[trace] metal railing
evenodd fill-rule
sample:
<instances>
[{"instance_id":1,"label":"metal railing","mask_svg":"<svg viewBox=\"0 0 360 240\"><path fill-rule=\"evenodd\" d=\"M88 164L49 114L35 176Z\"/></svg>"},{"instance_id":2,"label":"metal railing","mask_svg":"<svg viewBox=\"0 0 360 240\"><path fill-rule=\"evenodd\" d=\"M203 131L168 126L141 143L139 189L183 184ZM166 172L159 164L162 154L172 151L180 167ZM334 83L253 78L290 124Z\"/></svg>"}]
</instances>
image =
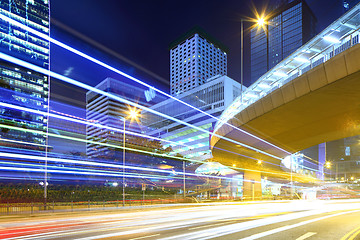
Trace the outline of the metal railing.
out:
<instances>
[{"instance_id":1,"label":"metal railing","mask_svg":"<svg viewBox=\"0 0 360 240\"><path fill-rule=\"evenodd\" d=\"M141 207L159 205L167 204L186 203L192 203L197 202L191 198L173 198L141 199L129 199L125 201L125 205L124 206L122 200L110 201L89 201L76 201L60 202L54 201L45 203L41 202L14 203L8 202L4 203L0 203L0 215L23 214L34 214L50 212L64 212L85 211L112 210L124 208Z\"/></svg>"}]
</instances>

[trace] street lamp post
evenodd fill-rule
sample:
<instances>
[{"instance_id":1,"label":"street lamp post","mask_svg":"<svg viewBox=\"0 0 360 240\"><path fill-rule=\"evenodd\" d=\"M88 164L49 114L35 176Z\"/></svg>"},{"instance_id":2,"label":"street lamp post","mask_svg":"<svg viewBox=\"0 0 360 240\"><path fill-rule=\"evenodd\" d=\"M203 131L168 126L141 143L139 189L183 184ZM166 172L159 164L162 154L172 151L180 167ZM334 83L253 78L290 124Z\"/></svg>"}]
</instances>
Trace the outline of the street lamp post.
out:
<instances>
[{"instance_id":1,"label":"street lamp post","mask_svg":"<svg viewBox=\"0 0 360 240\"><path fill-rule=\"evenodd\" d=\"M291 196L290 197L292 201L293 199L293 191L294 193L293 184L293 156L291 156L290 161L290 174L291 172L290 179L291 177L290 182L291 186L291 190L290 192Z\"/></svg>"},{"instance_id":2,"label":"street lamp post","mask_svg":"<svg viewBox=\"0 0 360 240\"><path fill-rule=\"evenodd\" d=\"M124 118L123 121L123 177L122 181L123 179L122 187L123 203L123 208L125 205L125 139L126 141L125 134L126 118Z\"/></svg>"},{"instance_id":3,"label":"street lamp post","mask_svg":"<svg viewBox=\"0 0 360 240\"><path fill-rule=\"evenodd\" d=\"M243 51L243 47L244 43L243 45L244 40L243 31L243 23L244 19L241 18L241 74L240 72L241 76L241 104L243 101L243 55L244 55Z\"/></svg>"},{"instance_id":4,"label":"street lamp post","mask_svg":"<svg viewBox=\"0 0 360 240\"><path fill-rule=\"evenodd\" d=\"M125 153L126 135L126 121L127 117L124 117L123 120L123 172L122 187L123 205L124 207L125 205L125 183L126 185L125 178L125 163L126 165L125 157ZM136 119L138 116L138 114L136 110L135 109L131 109L129 113L130 120L131 119Z\"/></svg>"}]
</instances>

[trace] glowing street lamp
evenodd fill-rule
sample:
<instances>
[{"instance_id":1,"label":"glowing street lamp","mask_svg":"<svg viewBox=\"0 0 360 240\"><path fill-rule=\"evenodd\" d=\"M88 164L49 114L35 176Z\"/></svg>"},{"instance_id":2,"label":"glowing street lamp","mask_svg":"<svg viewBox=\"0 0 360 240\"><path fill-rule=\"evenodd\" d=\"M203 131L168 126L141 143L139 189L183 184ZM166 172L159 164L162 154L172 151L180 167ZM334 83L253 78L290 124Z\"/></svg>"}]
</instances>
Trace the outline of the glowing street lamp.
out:
<instances>
[{"instance_id":1,"label":"glowing street lamp","mask_svg":"<svg viewBox=\"0 0 360 240\"><path fill-rule=\"evenodd\" d=\"M123 119L123 182L122 186L123 194L122 192L123 198L123 206L125 206L125 162L125 150L126 132L126 119L130 118L131 120L135 119L136 121L139 115L137 110L136 112L136 109L130 109L129 113L128 111L128 116L123 118L122 121Z\"/></svg>"},{"instance_id":2,"label":"glowing street lamp","mask_svg":"<svg viewBox=\"0 0 360 240\"><path fill-rule=\"evenodd\" d=\"M265 25L265 19L261 17L262 18L257 19L257 25L261 27L264 25Z\"/></svg>"},{"instance_id":3,"label":"glowing street lamp","mask_svg":"<svg viewBox=\"0 0 360 240\"><path fill-rule=\"evenodd\" d=\"M325 167L329 169L331 168L331 162L327 161L325 164Z\"/></svg>"}]
</instances>

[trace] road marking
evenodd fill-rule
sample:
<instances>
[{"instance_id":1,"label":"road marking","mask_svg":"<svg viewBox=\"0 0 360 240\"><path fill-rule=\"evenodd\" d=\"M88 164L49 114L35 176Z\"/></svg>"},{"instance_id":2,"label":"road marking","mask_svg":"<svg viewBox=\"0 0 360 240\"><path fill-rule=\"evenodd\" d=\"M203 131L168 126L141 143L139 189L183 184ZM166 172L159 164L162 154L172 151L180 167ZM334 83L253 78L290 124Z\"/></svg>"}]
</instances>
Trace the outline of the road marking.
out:
<instances>
[{"instance_id":1,"label":"road marking","mask_svg":"<svg viewBox=\"0 0 360 240\"><path fill-rule=\"evenodd\" d=\"M303 240L312 236L318 233L313 232L309 232L305 234L296 239L297 240Z\"/></svg>"},{"instance_id":2,"label":"road marking","mask_svg":"<svg viewBox=\"0 0 360 240\"><path fill-rule=\"evenodd\" d=\"M226 223L220 223L216 224L208 225L201 226L190 228L189 229L189 230L193 230L203 228L210 227L214 226L228 224Z\"/></svg>"},{"instance_id":3,"label":"road marking","mask_svg":"<svg viewBox=\"0 0 360 240\"><path fill-rule=\"evenodd\" d=\"M349 238L350 239L349 237L352 236L350 237L354 236L352 239L356 236L359 232L356 231L360 230L360 226L356 228L348 233L343 237L342 236L341 240L345 240ZM351 234L354 234L354 231L356 235L355 236Z\"/></svg>"},{"instance_id":4,"label":"road marking","mask_svg":"<svg viewBox=\"0 0 360 240\"><path fill-rule=\"evenodd\" d=\"M360 230L359 230L351 236L348 240L354 240L356 236L358 236L360 234Z\"/></svg>"},{"instance_id":5,"label":"road marking","mask_svg":"<svg viewBox=\"0 0 360 240\"><path fill-rule=\"evenodd\" d=\"M157 236L161 234L153 234L155 235L150 235L136 238L128 239L131 240L135 240L147 238Z\"/></svg>"},{"instance_id":6,"label":"road marking","mask_svg":"<svg viewBox=\"0 0 360 240\"><path fill-rule=\"evenodd\" d=\"M215 221L220 221L224 222L224 221L228 222L232 221L236 221L251 220L256 219L269 217L276 216L284 215L286 214L293 213L293 211L290 211L286 212L279 212L266 214L250 216L248 217L239 218L227 219L220 219Z\"/></svg>"},{"instance_id":7,"label":"road marking","mask_svg":"<svg viewBox=\"0 0 360 240\"><path fill-rule=\"evenodd\" d=\"M250 236L245 238L240 239L242 240L252 240L264 237L270 235L280 232L288 230L294 228L304 225L314 222L341 215L346 214L357 212L359 212L360 210L352 210L354 211L349 211L335 214L329 215L326 216L313 219L304 221L302 222L291 225L289 225L277 228Z\"/></svg>"}]
</instances>

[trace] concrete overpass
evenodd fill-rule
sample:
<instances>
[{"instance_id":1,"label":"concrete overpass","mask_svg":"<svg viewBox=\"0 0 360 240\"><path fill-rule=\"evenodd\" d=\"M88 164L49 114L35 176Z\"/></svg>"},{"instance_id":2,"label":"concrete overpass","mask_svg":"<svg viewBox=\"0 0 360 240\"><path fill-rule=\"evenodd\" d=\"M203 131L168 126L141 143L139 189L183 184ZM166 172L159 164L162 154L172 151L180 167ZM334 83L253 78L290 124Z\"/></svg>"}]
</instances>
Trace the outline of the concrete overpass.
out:
<instances>
[{"instance_id":1,"label":"concrete overpass","mask_svg":"<svg viewBox=\"0 0 360 240\"><path fill-rule=\"evenodd\" d=\"M224 112L215 129L216 134L256 148L270 154L264 154L258 151L250 149L212 135L211 143L212 153L216 161L229 166L235 164L241 168L252 169L268 172L274 172L281 175L280 159L288 155L321 143L360 134L360 70L359 17L360 6L358 5L349 13L345 14L312 40L276 66L262 77L254 84ZM256 182L261 180L260 172L244 171L244 178ZM250 187L254 192L254 187L251 182L244 182L244 195L249 195ZM239 130L244 130L266 141L264 142ZM256 164L258 158L265 162L260 166ZM255 191L262 191L257 184ZM301 174L298 179L302 178Z\"/></svg>"}]
</instances>

